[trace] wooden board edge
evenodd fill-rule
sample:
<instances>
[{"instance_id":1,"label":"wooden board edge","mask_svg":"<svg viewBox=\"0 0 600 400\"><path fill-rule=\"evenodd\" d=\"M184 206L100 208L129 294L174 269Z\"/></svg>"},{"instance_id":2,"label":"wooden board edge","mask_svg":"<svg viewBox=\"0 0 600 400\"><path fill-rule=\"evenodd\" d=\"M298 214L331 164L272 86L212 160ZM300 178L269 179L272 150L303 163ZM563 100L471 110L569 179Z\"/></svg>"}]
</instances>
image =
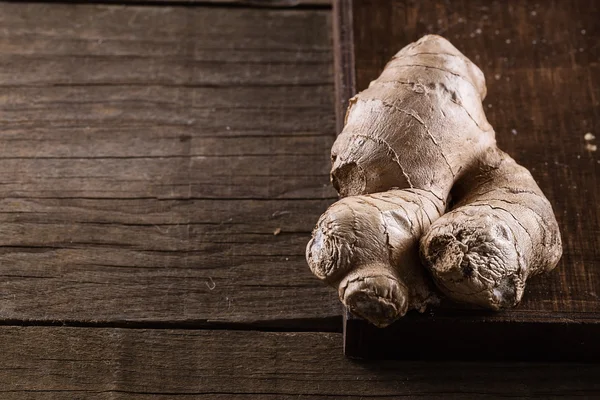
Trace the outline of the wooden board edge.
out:
<instances>
[{"instance_id":1,"label":"wooden board edge","mask_svg":"<svg viewBox=\"0 0 600 400\"><path fill-rule=\"evenodd\" d=\"M354 38L353 15L353 0L334 0L333 5L333 32L334 54L334 68L336 128L338 135L343 128L345 115L349 100L356 92L355 62L354 57Z\"/></svg>"},{"instance_id":2,"label":"wooden board edge","mask_svg":"<svg viewBox=\"0 0 600 400\"><path fill-rule=\"evenodd\" d=\"M405 317L386 328L378 328L344 310L343 331L343 346L345 356L349 358L370 359L437 360L470 361L509 361L596 362L600 361L600 344L597 339L600 335L600 324L596 320L571 322L558 319L546 321L525 321L487 320L483 318L471 318L449 317L437 318L424 315L413 315Z\"/></svg>"}]
</instances>

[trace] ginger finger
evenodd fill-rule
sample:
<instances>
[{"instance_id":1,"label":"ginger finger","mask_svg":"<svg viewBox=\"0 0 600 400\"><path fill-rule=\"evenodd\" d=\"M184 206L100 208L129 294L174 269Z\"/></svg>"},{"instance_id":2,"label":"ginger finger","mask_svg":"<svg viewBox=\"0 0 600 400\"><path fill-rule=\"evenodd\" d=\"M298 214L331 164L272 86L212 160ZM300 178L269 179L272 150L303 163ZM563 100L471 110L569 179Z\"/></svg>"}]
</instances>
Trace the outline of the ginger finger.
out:
<instances>
[{"instance_id":1,"label":"ginger finger","mask_svg":"<svg viewBox=\"0 0 600 400\"><path fill-rule=\"evenodd\" d=\"M553 269L561 257L562 249L558 226L551 207L529 172L500 150L492 148L476 167L476 171L466 174L463 180L458 182L453 192L460 200L453 209L435 222L421 240L421 252L424 264L428 267L437 285L446 295L454 300L496 310L514 306L520 302L528 277Z\"/></svg>"},{"instance_id":2,"label":"ginger finger","mask_svg":"<svg viewBox=\"0 0 600 400\"><path fill-rule=\"evenodd\" d=\"M425 310L426 305L437 301L429 278L419 262L418 245L419 238L444 209L444 204L428 192L415 189L391 191L369 195L347 197L333 204L320 218L307 247L307 260L313 273L330 285L338 289L340 298L350 311L368 320L378 326L385 326L402 316L410 309Z\"/></svg>"},{"instance_id":3,"label":"ginger finger","mask_svg":"<svg viewBox=\"0 0 600 400\"><path fill-rule=\"evenodd\" d=\"M446 40L438 36L428 35L401 50L386 66L380 77L371 83L369 88L359 93L350 101L344 128L332 147L332 183L342 197L359 194L380 192L395 188L417 188L430 191L442 201L446 199L457 177L488 148L495 145L494 133L485 116L481 103L486 93L485 80L480 70Z\"/></svg>"}]
</instances>

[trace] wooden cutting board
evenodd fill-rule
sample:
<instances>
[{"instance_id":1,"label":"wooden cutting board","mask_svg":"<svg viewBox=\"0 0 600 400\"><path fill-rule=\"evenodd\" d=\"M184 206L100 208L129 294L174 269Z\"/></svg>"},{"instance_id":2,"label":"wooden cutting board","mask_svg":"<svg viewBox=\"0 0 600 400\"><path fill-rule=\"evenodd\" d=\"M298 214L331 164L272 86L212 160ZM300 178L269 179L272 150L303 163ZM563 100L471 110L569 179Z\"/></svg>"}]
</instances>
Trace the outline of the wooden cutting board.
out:
<instances>
[{"instance_id":1,"label":"wooden cutting board","mask_svg":"<svg viewBox=\"0 0 600 400\"><path fill-rule=\"evenodd\" d=\"M351 357L487 359L513 359L596 360L600 358L600 271L600 150L594 150L594 145L600 146L600 29L600 3L591 0L563 1L437 1L339 0L334 5L334 23L337 130L341 131L348 99L378 76L386 63L399 49L428 33L443 35L481 68L486 76L488 91L484 104L489 121L495 128L499 146L528 168L552 204L561 228L564 254L557 268L549 274L530 280L522 303L515 309L498 313L476 310L466 310L448 302L423 314L413 312L386 329L378 329L346 312L344 324L344 346L346 355ZM585 140L587 132L598 138Z\"/></svg>"}]
</instances>

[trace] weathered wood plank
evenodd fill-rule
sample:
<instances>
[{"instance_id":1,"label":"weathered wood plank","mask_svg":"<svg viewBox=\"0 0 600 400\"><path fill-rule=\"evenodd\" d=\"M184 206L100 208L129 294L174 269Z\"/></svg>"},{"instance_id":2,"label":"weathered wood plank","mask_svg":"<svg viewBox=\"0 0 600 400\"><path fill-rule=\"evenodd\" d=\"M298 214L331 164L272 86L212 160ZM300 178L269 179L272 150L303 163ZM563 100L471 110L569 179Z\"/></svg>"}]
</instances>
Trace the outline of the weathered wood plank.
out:
<instances>
[{"instance_id":1,"label":"weathered wood plank","mask_svg":"<svg viewBox=\"0 0 600 400\"><path fill-rule=\"evenodd\" d=\"M315 220L336 196L328 181L329 149L335 136L331 68L330 15L327 10L289 10L150 6L2 4L0 8L0 163L0 320L87 322L248 323L275 326L333 329L330 321L341 314L334 295L309 275L304 259L304 248Z\"/></svg>"},{"instance_id":2,"label":"weathered wood plank","mask_svg":"<svg viewBox=\"0 0 600 400\"><path fill-rule=\"evenodd\" d=\"M1 234L0 258L3 266L0 276L0 308L4 319L84 321L145 321L266 323L270 320L290 320L333 316L339 313L334 294L322 288L309 273L304 260L304 246L315 219L329 200L189 200L151 201L147 200L43 199L5 199L0 214ZM279 228L280 234L273 234Z\"/></svg>"},{"instance_id":3,"label":"weathered wood plank","mask_svg":"<svg viewBox=\"0 0 600 400\"><path fill-rule=\"evenodd\" d=\"M341 132L344 126L346 112L350 98L356 94L356 75L354 67L355 63L354 56L354 32L352 0L345 1L334 1L333 8L333 29L334 51L335 94L336 128L337 133Z\"/></svg>"},{"instance_id":4,"label":"weathered wood plank","mask_svg":"<svg viewBox=\"0 0 600 400\"><path fill-rule=\"evenodd\" d=\"M341 334L324 333L281 333L226 331L160 330L41 327L0 327L0 343L5 344L0 364L0 394L3 399L139 399L172 398L178 395L194 399L240 399L244 398L293 399L301 398L320 399L396 398L461 399L511 397L568 398L578 397L592 398L600 395L599 366L592 364L395 362L358 362L343 358Z\"/></svg>"},{"instance_id":5,"label":"weathered wood plank","mask_svg":"<svg viewBox=\"0 0 600 400\"><path fill-rule=\"evenodd\" d=\"M199 6L216 4L217 5L234 5L264 7L291 7L304 6L308 7L315 6L323 6L321 7L331 6L331 0L127 0L131 3L161 3L170 4L177 3L195 5ZM116 4L118 0L113 0Z\"/></svg>"},{"instance_id":6,"label":"weathered wood plank","mask_svg":"<svg viewBox=\"0 0 600 400\"><path fill-rule=\"evenodd\" d=\"M352 15L353 35L346 35L346 47L353 47L354 65L345 65L347 75L356 73L356 90L362 90L378 75L389 58L402 47L428 33L440 34L448 38L467 56L481 67L487 79L488 94L484 102L488 119L495 128L500 147L529 169L553 205L562 232L564 255L557 269L550 274L531 280L522 302L517 309L498 314L476 312L463 314L458 320L453 311L434 311L435 318L439 327L448 326L448 332L471 332L483 323L508 324L494 331L508 342L517 343L520 333L510 336L511 328L520 323L538 324L549 323L564 327L562 341L565 346L581 344L582 340L574 334L581 326L569 328L570 324L596 324L592 333L600 330L600 237L598 230L600 215L597 205L600 201L600 153L593 147L599 140L584 140L586 132L600 137L599 99L600 95L599 32L597 23L600 13L598 3L589 0L536 2L519 2L455 1L448 3L437 1L412 1L392 2L372 0L340 1L339 6L349 8L345 13ZM366 338L376 347L388 345L370 329L355 320L352 324L356 330L350 355L356 350L364 354L369 352L359 337ZM388 339L417 328L408 320L397 325L397 333L386 333ZM466 325L461 330L456 321L463 321ZM585 346L593 346L595 342L587 340ZM594 345L596 356L600 349Z\"/></svg>"}]
</instances>

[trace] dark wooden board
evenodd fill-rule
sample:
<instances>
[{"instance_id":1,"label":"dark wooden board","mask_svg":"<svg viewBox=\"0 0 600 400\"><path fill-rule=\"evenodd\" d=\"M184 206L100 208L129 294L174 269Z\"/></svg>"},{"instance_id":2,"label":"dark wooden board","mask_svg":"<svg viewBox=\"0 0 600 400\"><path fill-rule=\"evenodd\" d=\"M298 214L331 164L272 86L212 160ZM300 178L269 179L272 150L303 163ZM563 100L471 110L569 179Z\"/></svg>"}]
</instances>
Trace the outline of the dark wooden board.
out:
<instances>
[{"instance_id":1,"label":"dark wooden board","mask_svg":"<svg viewBox=\"0 0 600 400\"><path fill-rule=\"evenodd\" d=\"M86 5L0 3L0 265L0 321L87 323L123 323L248 324L296 329L341 329L341 316L336 295L311 276L305 261L304 249L317 218L336 197L328 179L329 151L335 136L334 124L330 11L246 8Z\"/></svg>"},{"instance_id":2,"label":"dark wooden board","mask_svg":"<svg viewBox=\"0 0 600 400\"><path fill-rule=\"evenodd\" d=\"M483 356L530 345L537 336L551 335L538 343L539 351L532 351L537 357L545 344L562 345L565 356L569 355L569 345L573 347L572 356L600 357L600 348L596 340L589 340L600 335L600 186L600 151L588 151L587 144L600 145L600 97L599 32L600 4L591 0L534 2L472 1L400 1L355 0L338 2L335 7L337 37L343 46L335 48L338 58L355 62L338 63L337 80L345 82L344 86L338 84L337 117L343 115L346 99L378 76L388 59L402 47L428 33L440 34L448 38L467 56L482 68L487 79L488 94L485 103L487 116L496 131L499 146L529 169L552 203L560 225L564 244L564 255L556 270L545 276L531 280L521 304L516 309L500 313L466 312L434 310L432 315L414 315L385 331L372 329L359 320L349 320L346 329L346 354L368 356L386 350L389 341L401 342L405 336L426 342L431 337L418 334L425 326L438 329L445 339L429 347L432 355L443 356L452 352L445 343L454 340L476 348L478 343ZM487 331L500 341L493 350L486 341L477 341L478 333ZM588 131L599 138L589 142L583 139ZM395 356L409 356L411 352L398 349ZM356 88L347 87L355 79Z\"/></svg>"},{"instance_id":3,"label":"dark wooden board","mask_svg":"<svg viewBox=\"0 0 600 400\"><path fill-rule=\"evenodd\" d=\"M163 4L170 5L177 4L198 6L215 5L223 6L232 5L247 7L327 7L331 7L331 0L128 0L124 1L120 0L103 0L104 2L111 3L132 3ZM85 0L77 0L81 2Z\"/></svg>"},{"instance_id":4,"label":"dark wooden board","mask_svg":"<svg viewBox=\"0 0 600 400\"><path fill-rule=\"evenodd\" d=\"M465 399L510 397L525 398L597 398L600 394L600 366L592 364L401 362L358 362L346 359L342 356L342 335L334 333L300 333L186 330L156 330L42 327L0 327L0 342L4 350L0 362L0 397L5 400L22 399L163 399L181 397L192 399L328 399L394 398Z\"/></svg>"}]
</instances>

